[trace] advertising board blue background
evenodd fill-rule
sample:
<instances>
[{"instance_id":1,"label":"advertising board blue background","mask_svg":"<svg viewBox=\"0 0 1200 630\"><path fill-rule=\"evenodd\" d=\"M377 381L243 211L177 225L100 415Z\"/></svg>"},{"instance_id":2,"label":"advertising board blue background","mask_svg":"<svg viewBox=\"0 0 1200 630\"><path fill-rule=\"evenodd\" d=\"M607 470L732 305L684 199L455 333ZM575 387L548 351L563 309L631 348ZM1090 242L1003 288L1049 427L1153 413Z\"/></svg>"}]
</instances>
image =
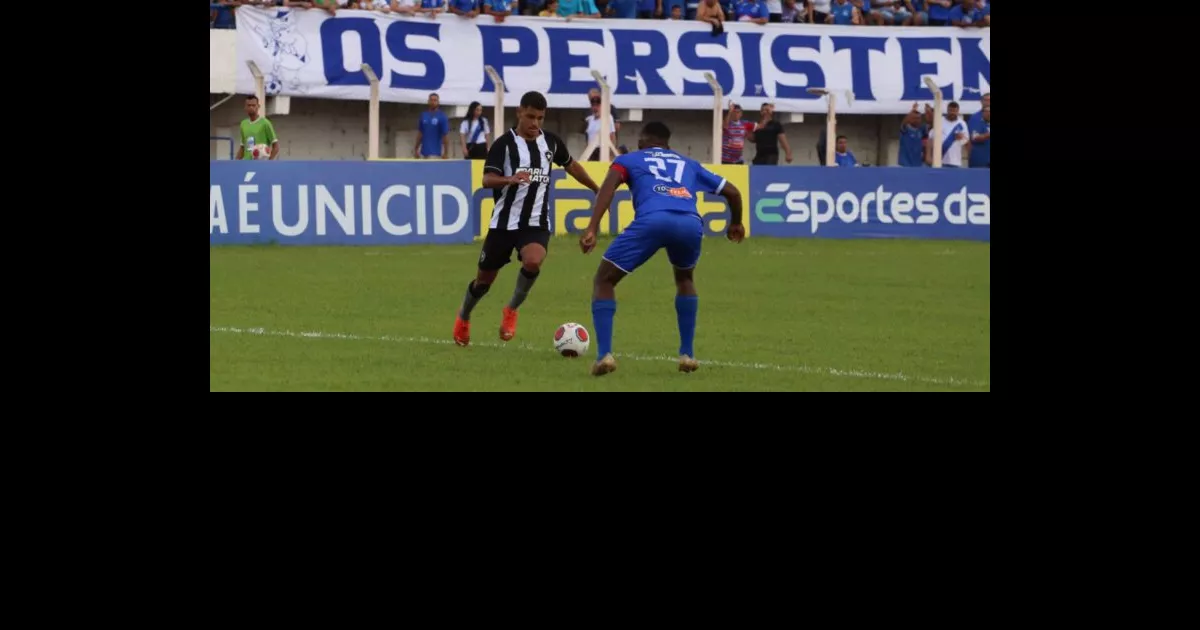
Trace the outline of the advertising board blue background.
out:
<instances>
[{"instance_id":1,"label":"advertising board blue background","mask_svg":"<svg viewBox=\"0 0 1200 630\"><path fill-rule=\"evenodd\" d=\"M430 243L471 243L474 237L471 196L471 167L468 162L455 160L418 162L248 161L210 161L210 244L240 244L269 243L305 245L388 245Z\"/></svg>"},{"instance_id":2,"label":"advertising board blue background","mask_svg":"<svg viewBox=\"0 0 1200 630\"><path fill-rule=\"evenodd\" d=\"M828 238L926 238L990 241L990 169L872 167L850 168L764 166L750 168L750 192L748 205L752 236Z\"/></svg>"}]
</instances>

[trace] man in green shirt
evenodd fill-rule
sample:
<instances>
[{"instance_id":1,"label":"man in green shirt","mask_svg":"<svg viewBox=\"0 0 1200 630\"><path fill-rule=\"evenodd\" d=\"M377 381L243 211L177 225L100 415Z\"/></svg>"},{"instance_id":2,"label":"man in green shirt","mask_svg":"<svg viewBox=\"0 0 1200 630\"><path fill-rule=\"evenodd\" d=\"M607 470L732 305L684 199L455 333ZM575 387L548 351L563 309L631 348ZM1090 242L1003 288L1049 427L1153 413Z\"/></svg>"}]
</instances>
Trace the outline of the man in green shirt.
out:
<instances>
[{"instance_id":1,"label":"man in green shirt","mask_svg":"<svg viewBox=\"0 0 1200 630\"><path fill-rule=\"evenodd\" d=\"M277 159L279 151L278 139L272 124L267 118L259 115L259 102L256 95L246 97L245 108L248 118L241 121L240 126L241 143L237 149L236 160L255 160L253 153L256 146L261 148L268 147L270 151L269 159L273 160Z\"/></svg>"}]
</instances>

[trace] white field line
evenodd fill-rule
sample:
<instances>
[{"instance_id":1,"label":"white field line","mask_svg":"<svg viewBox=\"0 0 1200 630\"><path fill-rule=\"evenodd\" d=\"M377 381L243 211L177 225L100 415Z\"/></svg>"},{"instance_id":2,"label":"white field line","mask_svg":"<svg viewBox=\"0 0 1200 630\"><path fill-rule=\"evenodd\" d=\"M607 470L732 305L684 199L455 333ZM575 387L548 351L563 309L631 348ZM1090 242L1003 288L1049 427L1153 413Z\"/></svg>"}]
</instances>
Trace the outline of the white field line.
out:
<instances>
[{"instance_id":1,"label":"white field line","mask_svg":"<svg viewBox=\"0 0 1200 630\"><path fill-rule=\"evenodd\" d=\"M780 365L765 363L755 363L700 360L703 365L732 368L783 371L843 377L945 385L987 387L987 382L977 380L953 378L937 378L896 373L885 373L799 365ZM296 332L284 330L267 330L263 328L241 328L210 325L210 333L225 333L312 339L332 339L400 343L447 345L454 344L453 340L424 337L368 336L340 333L315 332ZM498 348L514 347L522 350L545 353L552 352L550 348L523 343L478 342L472 341L471 346ZM677 361L679 357L662 355L641 355L625 353L613 353L617 358L639 361Z\"/></svg>"}]
</instances>

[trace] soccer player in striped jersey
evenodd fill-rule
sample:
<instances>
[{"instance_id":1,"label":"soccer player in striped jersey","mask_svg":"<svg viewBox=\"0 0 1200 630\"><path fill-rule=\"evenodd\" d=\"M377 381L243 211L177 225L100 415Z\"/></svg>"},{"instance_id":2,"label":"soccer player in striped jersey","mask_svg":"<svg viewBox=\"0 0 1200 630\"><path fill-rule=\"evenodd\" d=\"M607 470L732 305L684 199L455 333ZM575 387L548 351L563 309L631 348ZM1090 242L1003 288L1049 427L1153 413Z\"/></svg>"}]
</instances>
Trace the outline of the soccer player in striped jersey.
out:
<instances>
[{"instance_id":1,"label":"soccer player in striped jersey","mask_svg":"<svg viewBox=\"0 0 1200 630\"><path fill-rule=\"evenodd\" d=\"M619 156L614 162L597 195L590 224L580 239L581 250L586 254L595 247L598 228L618 186L626 183L634 199L635 219L608 247L594 277L592 312L598 359L590 370L593 375L603 375L617 369L612 347L613 319L616 311L615 284L649 260L659 249L666 248L677 288L675 303L680 338L679 371L692 372L698 368L693 347L698 301L692 274L700 256L703 236L702 221L696 205L698 192L723 196L728 203L731 215L726 238L741 243L745 234L742 218L742 197L736 187L693 160L669 149L670 130L661 122L649 122L641 130L638 151Z\"/></svg>"},{"instance_id":2,"label":"soccer player in striped jersey","mask_svg":"<svg viewBox=\"0 0 1200 630\"><path fill-rule=\"evenodd\" d=\"M453 338L458 345L467 346L470 339L470 319L472 310L488 291L502 267L510 262L512 250L516 250L521 267L512 297L503 309L499 337L506 342L515 336L518 309L527 297L545 259L551 231L549 212L552 163L560 166L575 179L594 192L599 188L579 163L571 158L565 142L558 136L542 129L548 102L540 92L530 91L522 96L518 110L518 125L496 139L489 151L484 166L483 186L494 190L495 205L479 259L477 275L469 284L454 325Z\"/></svg>"}]
</instances>

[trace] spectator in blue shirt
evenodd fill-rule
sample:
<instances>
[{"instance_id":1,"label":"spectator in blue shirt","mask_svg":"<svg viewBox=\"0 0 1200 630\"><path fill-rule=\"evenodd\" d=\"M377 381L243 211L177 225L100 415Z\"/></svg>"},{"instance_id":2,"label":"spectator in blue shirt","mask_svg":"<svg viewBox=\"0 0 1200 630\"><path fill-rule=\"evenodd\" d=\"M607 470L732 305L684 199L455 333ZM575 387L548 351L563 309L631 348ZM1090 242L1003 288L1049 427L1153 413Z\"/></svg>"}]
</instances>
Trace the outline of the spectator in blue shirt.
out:
<instances>
[{"instance_id":1,"label":"spectator in blue shirt","mask_svg":"<svg viewBox=\"0 0 1200 630\"><path fill-rule=\"evenodd\" d=\"M449 0L448 10L452 13L467 18L474 18L479 14L480 4L480 0Z\"/></svg>"},{"instance_id":2,"label":"spectator in blue shirt","mask_svg":"<svg viewBox=\"0 0 1200 630\"><path fill-rule=\"evenodd\" d=\"M513 6L517 4L517 0L482 0L483 7L485 12L493 16L495 22L504 22L505 18L511 14Z\"/></svg>"},{"instance_id":3,"label":"spectator in blue shirt","mask_svg":"<svg viewBox=\"0 0 1200 630\"><path fill-rule=\"evenodd\" d=\"M230 0L221 0L218 2L210 2L210 28L223 29L233 29L236 27L234 9L236 5Z\"/></svg>"},{"instance_id":4,"label":"spectator in blue shirt","mask_svg":"<svg viewBox=\"0 0 1200 630\"><path fill-rule=\"evenodd\" d=\"M749 21L758 24L767 24L769 17L769 11L765 2L753 0L744 0L736 6L736 20L740 22Z\"/></svg>"},{"instance_id":5,"label":"spectator in blue shirt","mask_svg":"<svg viewBox=\"0 0 1200 630\"><path fill-rule=\"evenodd\" d=\"M638 5L639 0L609 0L605 13L607 17L623 19L637 19Z\"/></svg>"},{"instance_id":6,"label":"spectator in blue shirt","mask_svg":"<svg viewBox=\"0 0 1200 630\"><path fill-rule=\"evenodd\" d=\"M581 18L600 18L601 16L595 4L594 0L559 0L558 7L558 16L576 19Z\"/></svg>"},{"instance_id":7,"label":"spectator in blue shirt","mask_svg":"<svg viewBox=\"0 0 1200 630\"><path fill-rule=\"evenodd\" d=\"M446 0L421 0L421 7L415 12L427 14L432 19L436 19L437 15L445 11L446 9Z\"/></svg>"},{"instance_id":8,"label":"spectator in blue shirt","mask_svg":"<svg viewBox=\"0 0 1200 630\"><path fill-rule=\"evenodd\" d=\"M962 0L962 3L951 8L948 15L948 20L951 25L962 27L983 27L983 12L975 6L975 0Z\"/></svg>"},{"instance_id":9,"label":"spectator in blue shirt","mask_svg":"<svg viewBox=\"0 0 1200 630\"><path fill-rule=\"evenodd\" d=\"M900 127L899 157L898 162L901 167L921 167L925 165L925 143L929 134L929 127L925 122L915 102L913 108L906 116Z\"/></svg>"},{"instance_id":10,"label":"spectator in blue shirt","mask_svg":"<svg viewBox=\"0 0 1200 630\"><path fill-rule=\"evenodd\" d=\"M930 26L945 26L949 24L948 22L950 10L953 4L952 0L928 0L929 7L927 17L927 21Z\"/></svg>"},{"instance_id":11,"label":"spectator in blue shirt","mask_svg":"<svg viewBox=\"0 0 1200 630\"><path fill-rule=\"evenodd\" d=\"M968 164L970 168L990 168L990 106L984 106L977 115L971 117L968 126L969 133L971 140L971 147Z\"/></svg>"},{"instance_id":12,"label":"spectator in blue shirt","mask_svg":"<svg viewBox=\"0 0 1200 630\"><path fill-rule=\"evenodd\" d=\"M418 132L413 153L417 159L449 158L448 138L450 129L448 118L439 108L439 94L431 93L428 100L428 109L421 114L418 126Z\"/></svg>"},{"instance_id":13,"label":"spectator in blue shirt","mask_svg":"<svg viewBox=\"0 0 1200 630\"><path fill-rule=\"evenodd\" d=\"M663 14L663 0L638 0L637 5L637 19L649 19L655 17L661 17Z\"/></svg>"},{"instance_id":14,"label":"spectator in blue shirt","mask_svg":"<svg viewBox=\"0 0 1200 630\"><path fill-rule=\"evenodd\" d=\"M846 0L835 0L830 8L830 13L825 22L838 25L858 25L863 23L861 15L856 7Z\"/></svg>"},{"instance_id":15,"label":"spectator in blue shirt","mask_svg":"<svg viewBox=\"0 0 1200 630\"><path fill-rule=\"evenodd\" d=\"M839 135L836 139L835 156L835 162L838 167L854 167L858 165L857 161L853 153L848 150L848 141L847 137L843 135Z\"/></svg>"}]
</instances>

